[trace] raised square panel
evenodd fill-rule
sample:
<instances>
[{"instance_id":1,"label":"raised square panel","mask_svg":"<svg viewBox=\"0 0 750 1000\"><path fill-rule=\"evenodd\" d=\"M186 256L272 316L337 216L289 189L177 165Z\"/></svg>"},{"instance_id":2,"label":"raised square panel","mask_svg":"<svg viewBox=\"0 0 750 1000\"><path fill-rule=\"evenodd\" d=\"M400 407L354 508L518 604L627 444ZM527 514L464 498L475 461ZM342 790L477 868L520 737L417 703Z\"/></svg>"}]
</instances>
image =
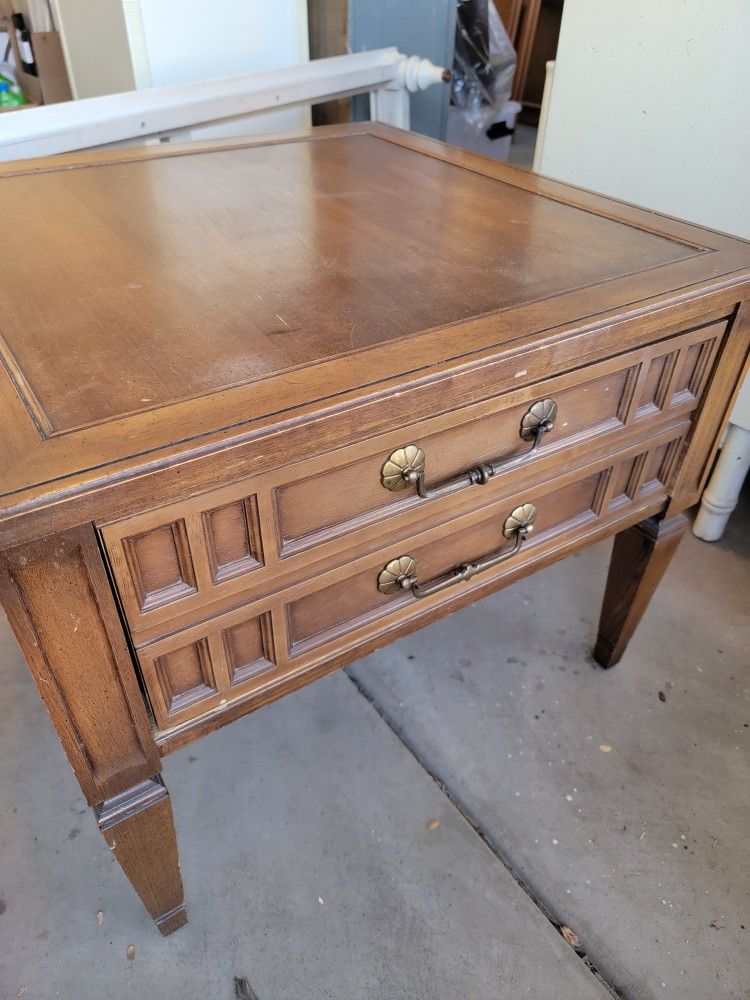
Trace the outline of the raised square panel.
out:
<instances>
[{"instance_id":1,"label":"raised square panel","mask_svg":"<svg viewBox=\"0 0 750 1000\"><path fill-rule=\"evenodd\" d=\"M123 542L127 561L140 610L145 611L167 604L196 592L195 578L184 521L179 520L152 529L141 534L125 538Z\"/></svg>"},{"instance_id":2,"label":"raised square panel","mask_svg":"<svg viewBox=\"0 0 750 1000\"><path fill-rule=\"evenodd\" d=\"M207 641L203 639L165 653L157 657L154 662L162 707L167 718L187 707L215 694L216 690Z\"/></svg>"},{"instance_id":3,"label":"raised square panel","mask_svg":"<svg viewBox=\"0 0 750 1000\"><path fill-rule=\"evenodd\" d=\"M636 458L621 462L614 466L611 479L610 492L611 497L610 506L616 507L632 499L636 486L639 469L645 456L637 456Z\"/></svg>"},{"instance_id":4,"label":"raised square panel","mask_svg":"<svg viewBox=\"0 0 750 1000\"><path fill-rule=\"evenodd\" d=\"M270 622L267 614L226 628L222 633L231 684L235 685L274 668Z\"/></svg>"},{"instance_id":5,"label":"raised square panel","mask_svg":"<svg viewBox=\"0 0 750 1000\"><path fill-rule=\"evenodd\" d=\"M675 354L669 354L654 359L650 362L647 374L641 393L639 401L639 412L662 408L667 385L675 358Z\"/></svg>"},{"instance_id":6,"label":"raised square panel","mask_svg":"<svg viewBox=\"0 0 750 1000\"><path fill-rule=\"evenodd\" d=\"M684 398L697 398L701 391L707 369L707 364L713 348L715 341L711 340L696 344L684 349L680 357L679 368L674 388L673 402L677 402Z\"/></svg>"},{"instance_id":7,"label":"raised square panel","mask_svg":"<svg viewBox=\"0 0 750 1000\"><path fill-rule=\"evenodd\" d=\"M675 443L671 442L660 446L652 450L646 458L642 476L641 493L646 493L665 484L668 474L668 458L672 455Z\"/></svg>"},{"instance_id":8,"label":"raised square panel","mask_svg":"<svg viewBox=\"0 0 750 1000\"><path fill-rule=\"evenodd\" d=\"M262 550L255 497L239 500L204 513L204 525L212 576L216 583L252 571L263 564Z\"/></svg>"}]
</instances>

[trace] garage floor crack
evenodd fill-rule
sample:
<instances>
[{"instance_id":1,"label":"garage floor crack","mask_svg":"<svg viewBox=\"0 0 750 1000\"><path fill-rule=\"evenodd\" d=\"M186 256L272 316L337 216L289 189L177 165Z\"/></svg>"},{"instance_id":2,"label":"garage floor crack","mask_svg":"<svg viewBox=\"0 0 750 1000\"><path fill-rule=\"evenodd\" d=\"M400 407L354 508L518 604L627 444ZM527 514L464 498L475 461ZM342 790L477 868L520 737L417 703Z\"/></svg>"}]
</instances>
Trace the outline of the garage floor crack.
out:
<instances>
[{"instance_id":1,"label":"garage floor crack","mask_svg":"<svg viewBox=\"0 0 750 1000\"><path fill-rule=\"evenodd\" d=\"M359 692L368 702L404 746L471 827L550 924L560 933L564 923L557 915L553 913L530 884L523 878L506 857L501 847L480 824L454 789L445 783L435 772L403 730L350 671L345 668L344 673ZM626 994L613 983L606 979L591 956L579 949L573 949L575 953L604 988L617 1000L627 1000Z\"/></svg>"}]
</instances>

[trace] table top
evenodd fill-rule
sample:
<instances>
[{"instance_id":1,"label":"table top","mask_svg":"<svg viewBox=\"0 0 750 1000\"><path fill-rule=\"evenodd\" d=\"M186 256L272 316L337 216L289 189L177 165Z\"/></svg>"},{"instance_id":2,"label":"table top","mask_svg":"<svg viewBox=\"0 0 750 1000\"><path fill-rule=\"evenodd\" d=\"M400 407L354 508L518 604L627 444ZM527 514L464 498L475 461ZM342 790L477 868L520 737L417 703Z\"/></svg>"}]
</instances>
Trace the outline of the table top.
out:
<instances>
[{"instance_id":1,"label":"table top","mask_svg":"<svg viewBox=\"0 0 750 1000\"><path fill-rule=\"evenodd\" d=\"M173 458L207 435L342 395L557 327L654 299L747 276L748 245L536 177L397 130L366 124L265 140L105 151L6 165L0 172L0 216L11 235L0 272L0 417L5 430L0 446L0 506L37 499L120 468L135 469L141 456L168 449Z\"/></svg>"}]
</instances>

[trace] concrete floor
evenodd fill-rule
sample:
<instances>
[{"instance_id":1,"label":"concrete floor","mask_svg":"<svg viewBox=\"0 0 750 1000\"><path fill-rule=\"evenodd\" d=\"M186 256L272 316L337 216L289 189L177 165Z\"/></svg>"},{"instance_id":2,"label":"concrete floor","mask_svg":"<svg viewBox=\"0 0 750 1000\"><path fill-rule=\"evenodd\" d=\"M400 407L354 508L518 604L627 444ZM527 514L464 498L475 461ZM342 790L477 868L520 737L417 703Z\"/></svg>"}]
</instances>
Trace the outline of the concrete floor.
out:
<instances>
[{"instance_id":1,"label":"concrete floor","mask_svg":"<svg viewBox=\"0 0 750 1000\"><path fill-rule=\"evenodd\" d=\"M418 633L179 752L166 760L165 775L173 796L191 923L168 939L160 939L102 843L5 624L0 630L0 997L217 1000L235 996L234 977L246 977L258 1000L403 1000L564 1000L740 997L750 997L748 831L750 824L747 680L750 598L749 504L715 547L688 536L620 667L605 674L588 661L606 568L608 545L597 546ZM565 922L579 934L584 960L565 943L553 925Z\"/></svg>"}]
</instances>

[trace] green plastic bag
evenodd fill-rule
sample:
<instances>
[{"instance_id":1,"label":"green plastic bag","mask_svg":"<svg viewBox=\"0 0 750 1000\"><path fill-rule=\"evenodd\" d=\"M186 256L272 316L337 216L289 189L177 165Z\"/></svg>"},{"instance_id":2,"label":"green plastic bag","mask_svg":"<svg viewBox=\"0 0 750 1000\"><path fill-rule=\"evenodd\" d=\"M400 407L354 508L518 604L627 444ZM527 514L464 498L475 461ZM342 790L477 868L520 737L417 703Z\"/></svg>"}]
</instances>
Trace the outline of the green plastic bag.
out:
<instances>
[{"instance_id":1,"label":"green plastic bag","mask_svg":"<svg viewBox=\"0 0 750 1000\"><path fill-rule=\"evenodd\" d=\"M25 105L27 101L25 96L20 89L14 82L0 73L0 107L17 107Z\"/></svg>"}]
</instances>

